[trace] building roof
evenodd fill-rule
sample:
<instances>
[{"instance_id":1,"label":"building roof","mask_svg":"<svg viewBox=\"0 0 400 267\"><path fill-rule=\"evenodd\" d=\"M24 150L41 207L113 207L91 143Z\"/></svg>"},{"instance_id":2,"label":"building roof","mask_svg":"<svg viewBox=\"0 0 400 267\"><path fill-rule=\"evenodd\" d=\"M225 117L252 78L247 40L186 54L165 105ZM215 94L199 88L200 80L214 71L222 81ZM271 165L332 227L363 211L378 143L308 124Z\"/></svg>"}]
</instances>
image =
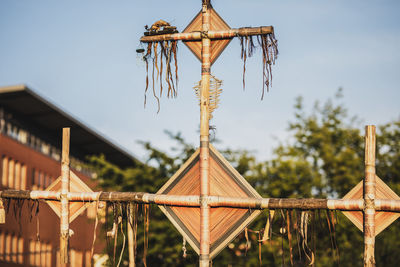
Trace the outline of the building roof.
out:
<instances>
[{"instance_id":1,"label":"building roof","mask_svg":"<svg viewBox=\"0 0 400 267\"><path fill-rule=\"evenodd\" d=\"M71 137L70 146L71 154L79 158L83 159L88 155L97 155L104 154L108 161L118 166L123 167L133 166L137 160L134 156L117 145L111 142L101 135L88 127L84 124L36 93L25 85L15 85L17 86L0 87L0 106L13 115L15 120L23 122L28 129L55 146L61 148L62 127L71 127Z\"/></svg>"}]
</instances>

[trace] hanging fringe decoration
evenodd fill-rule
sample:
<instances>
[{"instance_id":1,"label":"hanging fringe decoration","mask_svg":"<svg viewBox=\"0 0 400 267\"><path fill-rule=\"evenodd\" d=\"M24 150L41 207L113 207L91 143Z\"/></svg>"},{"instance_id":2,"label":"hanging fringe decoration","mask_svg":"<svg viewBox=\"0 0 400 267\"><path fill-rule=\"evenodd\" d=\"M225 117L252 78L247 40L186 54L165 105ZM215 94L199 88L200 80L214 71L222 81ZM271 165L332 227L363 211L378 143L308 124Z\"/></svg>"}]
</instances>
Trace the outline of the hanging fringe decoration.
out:
<instances>
[{"instance_id":1,"label":"hanging fringe decoration","mask_svg":"<svg viewBox=\"0 0 400 267\"><path fill-rule=\"evenodd\" d=\"M316 222L316 214L315 210L313 210L311 211L312 217L312 230L311 228L312 234L312 242L314 254L314 257L317 258L316 241L316 226L315 228ZM312 266L315 266L315 262L313 262Z\"/></svg>"},{"instance_id":2,"label":"hanging fringe decoration","mask_svg":"<svg viewBox=\"0 0 400 267\"><path fill-rule=\"evenodd\" d=\"M134 237L134 254L136 257L137 253L137 229L138 223L139 205L137 204L135 204L134 209L133 223Z\"/></svg>"},{"instance_id":3,"label":"hanging fringe decoration","mask_svg":"<svg viewBox=\"0 0 400 267\"><path fill-rule=\"evenodd\" d=\"M284 243L284 235L286 230L285 225L285 218L283 210L281 210L281 226L280 230L281 238L281 242L282 258L282 266L285 266L285 262Z\"/></svg>"},{"instance_id":4,"label":"hanging fringe decoration","mask_svg":"<svg viewBox=\"0 0 400 267\"><path fill-rule=\"evenodd\" d=\"M293 255L292 242L291 227L290 229L291 220L291 216L289 210L286 210L286 216L287 222L286 220L287 232L288 241L289 245L290 259L291 266L293 266Z\"/></svg>"},{"instance_id":5,"label":"hanging fringe decoration","mask_svg":"<svg viewBox=\"0 0 400 267\"><path fill-rule=\"evenodd\" d=\"M275 212L275 210L269 210L268 218L267 219L266 226L265 226L263 235L262 240L258 240L263 243L264 243L270 239L272 231L272 222Z\"/></svg>"},{"instance_id":6,"label":"hanging fringe decoration","mask_svg":"<svg viewBox=\"0 0 400 267\"><path fill-rule=\"evenodd\" d=\"M263 61L263 80L262 95L261 99L263 99L265 91L265 87L267 88L267 92L272 84L272 65L274 65L278 54L277 41L273 33L257 36L257 40L258 44L262 51ZM246 64L247 58L252 56L255 50L256 46L253 39L253 36L240 36L241 52L241 57L243 61L243 88L245 88L245 82Z\"/></svg>"},{"instance_id":7,"label":"hanging fringe decoration","mask_svg":"<svg viewBox=\"0 0 400 267\"><path fill-rule=\"evenodd\" d=\"M151 42L147 44L147 49L146 54L142 57L146 65L146 84L144 98L144 106L146 106L147 98L147 93L149 86L149 63L153 64L152 65L152 85L153 95L157 102L158 109L157 114L160 109L160 98L163 93L163 84L165 83L167 86L167 97L177 97L178 75L177 50L177 41L161 41L159 42ZM156 81L159 85L159 94L156 93ZM164 63L165 61L165 81L163 81ZM171 68L171 64L175 64L175 69Z\"/></svg>"},{"instance_id":8,"label":"hanging fringe decoration","mask_svg":"<svg viewBox=\"0 0 400 267\"><path fill-rule=\"evenodd\" d=\"M335 228L335 219L333 211L331 211L327 210L327 215L326 213L328 227L330 232L330 235L332 250L333 257L339 267L339 251L336 239Z\"/></svg>"},{"instance_id":9,"label":"hanging fringe decoration","mask_svg":"<svg viewBox=\"0 0 400 267\"><path fill-rule=\"evenodd\" d=\"M222 92L222 87L223 81L218 79L215 76L211 75L210 76L209 97L209 120L211 120L213 116L212 114L214 110L218 108L220 100L220 96ZM199 101L199 106L200 104L200 92L202 87L201 80L200 80L193 88L197 97Z\"/></svg>"},{"instance_id":10,"label":"hanging fringe decoration","mask_svg":"<svg viewBox=\"0 0 400 267\"><path fill-rule=\"evenodd\" d=\"M145 267L147 267L147 263L146 259L148 246L148 242L149 224L149 219L150 205L143 205L144 224L144 240L143 259L143 263Z\"/></svg>"},{"instance_id":11,"label":"hanging fringe decoration","mask_svg":"<svg viewBox=\"0 0 400 267\"><path fill-rule=\"evenodd\" d=\"M183 237L182 246L182 253L183 251L182 257L185 259L187 256L186 241L185 237Z\"/></svg>"},{"instance_id":12,"label":"hanging fringe decoration","mask_svg":"<svg viewBox=\"0 0 400 267\"><path fill-rule=\"evenodd\" d=\"M294 210L294 215L296 216L292 216L295 218L295 222L294 224L296 233L296 237L298 252L300 260L301 262L302 260L302 256L300 246L300 238L299 223L300 211L298 210Z\"/></svg>"},{"instance_id":13,"label":"hanging fringe decoration","mask_svg":"<svg viewBox=\"0 0 400 267\"><path fill-rule=\"evenodd\" d=\"M13 207L13 214L15 221L19 222L18 223L20 233L22 230L22 211L25 200L23 199L13 199L12 203Z\"/></svg>"},{"instance_id":14,"label":"hanging fringe decoration","mask_svg":"<svg viewBox=\"0 0 400 267\"><path fill-rule=\"evenodd\" d=\"M123 212L122 205L119 206L120 210L120 214L121 214L118 218L118 222L120 225L120 229L123 236L123 242L121 251L119 259L117 266L118 267L119 267L122 259L123 253L125 248L126 238L123 228L123 222L122 218Z\"/></svg>"},{"instance_id":15,"label":"hanging fringe decoration","mask_svg":"<svg viewBox=\"0 0 400 267\"><path fill-rule=\"evenodd\" d=\"M258 254L259 260L259 266L261 267L262 263L262 248L263 240L261 238L261 231L257 231L249 229L250 228L245 228L245 232L246 242L247 245L248 236L248 232L254 233L257 234L258 248L259 256Z\"/></svg>"},{"instance_id":16,"label":"hanging fringe decoration","mask_svg":"<svg viewBox=\"0 0 400 267\"><path fill-rule=\"evenodd\" d=\"M106 249L108 257L111 262L112 265L114 265L114 261L112 261L113 257L112 258L111 240L112 234L109 233L115 232L113 230L109 231L109 224L108 219L110 211L110 209L111 207L114 211L113 205L114 207L114 203L106 202L105 217L105 222L104 227L106 234Z\"/></svg>"},{"instance_id":17,"label":"hanging fringe decoration","mask_svg":"<svg viewBox=\"0 0 400 267\"><path fill-rule=\"evenodd\" d=\"M93 240L91 250L91 258L90 256L91 261L92 261L94 253L94 247L97 235L98 218L99 208L99 199L101 192L97 195L96 206L96 214L94 230L93 235Z\"/></svg>"},{"instance_id":18,"label":"hanging fringe decoration","mask_svg":"<svg viewBox=\"0 0 400 267\"><path fill-rule=\"evenodd\" d=\"M314 262L314 255L313 251L309 248L308 243L308 226L310 218L309 216L309 212L307 211L303 211L301 212L300 229L300 233L302 241L302 245L303 251L309 262L309 265L312 265Z\"/></svg>"},{"instance_id":19,"label":"hanging fringe decoration","mask_svg":"<svg viewBox=\"0 0 400 267\"><path fill-rule=\"evenodd\" d=\"M133 203L129 203L128 206L128 210L127 215L128 219L128 223L127 227L129 227L132 229L133 237L133 258L133 262L137 262L135 260L137 252L137 231L138 211L138 204Z\"/></svg>"},{"instance_id":20,"label":"hanging fringe decoration","mask_svg":"<svg viewBox=\"0 0 400 267\"><path fill-rule=\"evenodd\" d=\"M112 257L113 261L113 265L115 265L116 249L117 244L118 228L118 218L119 220L117 205L116 203L112 203L113 215L113 225L112 230L107 232L107 237L113 238L114 240Z\"/></svg>"}]
</instances>

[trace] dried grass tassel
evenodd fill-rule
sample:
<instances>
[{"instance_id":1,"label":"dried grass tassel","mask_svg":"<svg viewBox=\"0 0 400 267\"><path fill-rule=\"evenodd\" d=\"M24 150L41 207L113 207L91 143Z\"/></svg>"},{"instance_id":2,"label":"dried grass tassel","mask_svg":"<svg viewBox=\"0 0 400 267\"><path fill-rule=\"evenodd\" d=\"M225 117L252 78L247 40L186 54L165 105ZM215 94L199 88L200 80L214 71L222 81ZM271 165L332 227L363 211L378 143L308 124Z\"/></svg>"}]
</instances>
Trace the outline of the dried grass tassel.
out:
<instances>
[{"instance_id":1,"label":"dried grass tassel","mask_svg":"<svg viewBox=\"0 0 400 267\"><path fill-rule=\"evenodd\" d=\"M332 252L334 259L337 263L338 267L339 265L339 252L336 239L335 230L335 222L333 214L334 213L328 210L327 211L327 222L330 233L331 244L332 248Z\"/></svg>"},{"instance_id":2,"label":"dried grass tassel","mask_svg":"<svg viewBox=\"0 0 400 267\"><path fill-rule=\"evenodd\" d=\"M149 218L150 206L148 205L143 205L144 221L144 240L143 259L143 263L145 267L147 267L147 263L146 259L148 246L148 242L149 224Z\"/></svg>"},{"instance_id":3,"label":"dried grass tassel","mask_svg":"<svg viewBox=\"0 0 400 267\"><path fill-rule=\"evenodd\" d=\"M301 219L300 234L302 238L302 246L304 253L309 261L310 261L309 265L312 265L314 262L314 255L313 251L309 248L308 243L308 230L309 216L309 212L307 211L302 211L301 214Z\"/></svg>"},{"instance_id":4,"label":"dried grass tassel","mask_svg":"<svg viewBox=\"0 0 400 267\"><path fill-rule=\"evenodd\" d=\"M247 255L247 252L250 246L249 245L250 241L249 240L248 233L248 229L246 226L245 231L246 244L245 247L245 255Z\"/></svg>"},{"instance_id":5,"label":"dried grass tassel","mask_svg":"<svg viewBox=\"0 0 400 267\"><path fill-rule=\"evenodd\" d=\"M285 266L285 262L284 243L284 235L286 230L285 225L285 219L283 210L281 210L281 226L280 230L281 238L281 242L282 258L282 266Z\"/></svg>"},{"instance_id":6,"label":"dried grass tassel","mask_svg":"<svg viewBox=\"0 0 400 267\"><path fill-rule=\"evenodd\" d=\"M311 228L312 234L311 232L312 236L312 240L314 255L315 259L317 257L316 252L316 226L315 228L316 220L316 213L314 209L312 212L311 210L312 218L312 230ZM311 265L314 266L315 266L315 262Z\"/></svg>"},{"instance_id":7,"label":"dried grass tassel","mask_svg":"<svg viewBox=\"0 0 400 267\"><path fill-rule=\"evenodd\" d=\"M262 35L257 37L258 45L262 49L263 65L263 80L262 95L261 100L264 96L265 88L266 87L268 92L272 82L272 66L275 62L278 54L277 41L273 33ZM239 37L241 46L241 57L243 61L243 88L245 88L245 82L246 64L247 58L252 56L256 47L253 41L252 36L246 36L242 37Z\"/></svg>"},{"instance_id":8,"label":"dried grass tassel","mask_svg":"<svg viewBox=\"0 0 400 267\"><path fill-rule=\"evenodd\" d=\"M117 266L118 267L119 267L122 259L123 253L125 248L126 238L125 234L123 230L123 223L122 216L123 214L122 205L120 205L120 210L121 214L118 218L118 222L120 225L120 229L123 236L123 243L119 259Z\"/></svg>"},{"instance_id":9,"label":"dried grass tassel","mask_svg":"<svg viewBox=\"0 0 400 267\"><path fill-rule=\"evenodd\" d=\"M149 62L148 61L151 57L151 51L152 43L148 43L146 55L143 56L143 60L145 61L146 69L146 83L144 97L144 107L146 106L147 94L148 89L149 85L148 70L148 66Z\"/></svg>"},{"instance_id":10,"label":"dried grass tassel","mask_svg":"<svg viewBox=\"0 0 400 267\"><path fill-rule=\"evenodd\" d=\"M208 104L209 110L209 119L210 121L213 117L213 112L219 107L220 97L221 94L223 90L222 87L223 81L218 79L214 76L210 74L209 95L209 106ZM198 99L200 106L200 94L202 86L202 84L200 80L193 88Z\"/></svg>"},{"instance_id":11,"label":"dried grass tassel","mask_svg":"<svg viewBox=\"0 0 400 267\"><path fill-rule=\"evenodd\" d=\"M269 212L266 224L263 235L261 242L265 243L266 241L270 239L271 234L272 222L275 212L275 210L269 210Z\"/></svg>"},{"instance_id":12,"label":"dried grass tassel","mask_svg":"<svg viewBox=\"0 0 400 267\"><path fill-rule=\"evenodd\" d=\"M177 41L161 41L159 42L150 42L147 47L147 51L143 58L146 64L146 84L144 98L144 106L146 106L147 97L147 93L149 86L149 79L148 75L149 69L148 67L150 59L152 62L152 83L153 95L157 101L158 109L157 114L160 109L160 102L159 97L162 97L163 91L163 73L165 69L165 82L168 88L167 93L167 97L177 97L178 75L177 50ZM156 94L155 82L159 82L159 94ZM172 60L175 65L175 75L173 75L171 66ZM164 61L165 63L165 68L164 67Z\"/></svg>"},{"instance_id":13,"label":"dried grass tassel","mask_svg":"<svg viewBox=\"0 0 400 267\"><path fill-rule=\"evenodd\" d=\"M289 210L286 210L286 214L287 224L286 222L287 229L287 233L289 246L290 258L291 266L293 266L293 255L292 242L292 238L290 226L291 222L290 214Z\"/></svg>"},{"instance_id":14,"label":"dried grass tassel","mask_svg":"<svg viewBox=\"0 0 400 267\"><path fill-rule=\"evenodd\" d=\"M295 224L296 236L298 251L299 257L301 262L302 259L302 256L300 246L300 240L299 221L300 211L298 210L294 210L294 212L296 216L294 216L295 220Z\"/></svg>"},{"instance_id":15,"label":"dried grass tassel","mask_svg":"<svg viewBox=\"0 0 400 267\"><path fill-rule=\"evenodd\" d=\"M94 247L97 235L98 218L99 208L99 199L101 192L97 195L96 206L96 214L94 230L93 235L93 240L91 250L91 258L90 256L91 261L92 261L94 253Z\"/></svg>"},{"instance_id":16,"label":"dried grass tassel","mask_svg":"<svg viewBox=\"0 0 400 267\"><path fill-rule=\"evenodd\" d=\"M35 210L36 224L37 229L36 233L36 237L37 241L41 242L40 241L40 227L39 212L39 203L40 205L39 201L37 201L36 212Z\"/></svg>"},{"instance_id":17,"label":"dried grass tassel","mask_svg":"<svg viewBox=\"0 0 400 267\"><path fill-rule=\"evenodd\" d=\"M114 266L115 265L116 249L117 244L118 228L118 221L119 221L121 216L119 216L117 207L115 206L118 204L114 203L113 204L113 227L111 231L107 231L107 237L110 237L114 239L113 250L112 257L113 261L112 261ZM122 221L122 218L121 219Z\"/></svg>"},{"instance_id":18,"label":"dried grass tassel","mask_svg":"<svg viewBox=\"0 0 400 267\"><path fill-rule=\"evenodd\" d=\"M183 238L182 245L182 253L183 251L182 257L185 258L187 257L186 241L185 237L184 236Z\"/></svg>"}]
</instances>

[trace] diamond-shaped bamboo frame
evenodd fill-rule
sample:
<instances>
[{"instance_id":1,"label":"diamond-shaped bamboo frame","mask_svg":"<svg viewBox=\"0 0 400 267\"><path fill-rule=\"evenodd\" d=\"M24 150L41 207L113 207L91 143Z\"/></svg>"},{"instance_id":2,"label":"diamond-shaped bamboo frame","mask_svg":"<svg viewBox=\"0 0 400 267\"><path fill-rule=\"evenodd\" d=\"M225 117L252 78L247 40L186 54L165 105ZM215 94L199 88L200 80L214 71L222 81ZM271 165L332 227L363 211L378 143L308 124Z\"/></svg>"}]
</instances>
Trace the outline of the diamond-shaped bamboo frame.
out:
<instances>
[{"instance_id":1,"label":"diamond-shaped bamboo frame","mask_svg":"<svg viewBox=\"0 0 400 267\"><path fill-rule=\"evenodd\" d=\"M375 236L376 236L396 220L400 217L400 213L377 211L375 215ZM396 200L400 200L400 197L376 175L376 198L379 199ZM343 211L343 213L350 221L354 223L359 230L363 231L363 213L360 211ZM342 198L345 200L363 199L363 181L361 181L350 191Z\"/></svg>"},{"instance_id":2,"label":"diamond-shaped bamboo frame","mask_svg":"<svg viewBox=\"0 0 400 267\"><path fill-rule=\"evenodd\" d=\"M255 210L235 209L223 207L211 208L210 224L215 225L218 219L218 228L211 227L210 258L213 258L229 243L249 224L260 214L260 210ZM210 171L211 180L209 185L212 189L211 194L216 196L220 193L226 193L218 195L234 197L245 197L262 199L261 197L253 188L230 164L212 145L210 145L211 165L214 166ZM199 157L200 151L198 148L194 153L157 193L165 195L195 195L200 193L199 186ZM200 226L200 217L199 208L195 207L178 207L164 206L160 205L159 207L198 254L200 253L200 242L199 238ZM220 186L225 186L224 190L220 191Z\"/></svg>"},{"instance_id":3,"label":"diamond-shaped bamboo frame","mask_svg":"<svg viewBox=\"0 0 400 267\"><path fill-rule=\"evenodd\" d=\"M211 40L211 45L210 64L212 65L218 58L231 41L233 39L218 39L214 40ZM210 11L210 31L227 31L231 29L229 26L211 6ZM200 11L183 31L183 33L188 33L192 32L201 31L202 27L202 11ZM197 41L184 41L184 43L191 51L200 61L202 60L201 55L202 50L202 46L201 39Z\"/></svg>"},{"instance_id":4,"label":"diamond-shaped bamboo frame","mask_svg":"<svg viewBox=\"0 0 400 267\"><path fill-rule=\"evenodd\" d=\"M70 192L90 193L94 191L86 185L73 171L70 171ZM69 204L69 224L82 213L91 203L78 202L74 202ZM44 190L49 192L52 191L60 191L61 187L61 175L50 185ZM45 201L57 215L59 217L61 217L61 206L60 202L56 201Z\"/></svg>"}]
</instances>

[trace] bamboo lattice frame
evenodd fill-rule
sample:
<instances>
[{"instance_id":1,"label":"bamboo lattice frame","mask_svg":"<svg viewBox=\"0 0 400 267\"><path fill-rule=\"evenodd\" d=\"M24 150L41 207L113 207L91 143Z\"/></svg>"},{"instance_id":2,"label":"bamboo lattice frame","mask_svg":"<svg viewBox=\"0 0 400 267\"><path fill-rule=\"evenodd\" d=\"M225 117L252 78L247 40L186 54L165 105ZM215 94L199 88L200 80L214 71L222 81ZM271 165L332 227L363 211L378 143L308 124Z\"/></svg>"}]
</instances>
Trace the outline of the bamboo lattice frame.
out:
<instances>
[{"instance_id":1,"label":"bamboo lattice frame","mask_svg":"<svg viewBox=\"0 0 400 267\"><path fill-rule=\"evenodd\" d=\"M304 210L317 209L322 209L363 212L364 246L364 266L375 266L374 248L375 242L375 211L388 212L400 212L400 200L390 195L391 199L377 199L376 188L377 178L375 172L375 126L366 126L365 144L365 178L363 182L364 191L361 199L302 199L262 198L254 190L254 195L249 197L239 196L213 195L213 190L210 186L210 172L212 157L217 153L209 143L209 92L211 60L211 40L230 40L235 37L243 37L273 34L273 26L264 27L229 29L215 31L210 28L211 6L208 0L203 0L201 15L201 31L147 36L141 37L141 42L159 42L171 40L196 41L201 41L201 56L202 74L200 96L200 147L193 157L198 157L199 165L199 189L196 195L183 195L178 193L174 195L166 194L154 194L143 192L70 192L69 147L69 128L63 129L63 139L61 173L61 191L25 191L7 190L0 192L0 198L61 201L60 224L60 257L62 263L68 263L69 221L69 202L102 201L134 202L141 204L154 204L171 207L175 206L200 209L199 260L199 266L208 267L211 258L210 251L210 218L213 208L250 209L258 210L267 209L300 209ZM159 192L163 193L165 188L172 182L168 182ZM179 176L179 172L170 181ZM237 172L232 168L233 173Z\"/></svg>"},{"instance_id":2,"label":"bamboo lattice frame","mask_svg":"<svg viewBox=\"0 0 400 267\"><path fill-rule=\"evenodd\" d=\"M198 195L181 195L155 194L139 192L90 192L48 191L8 190L0 191L0 199L20 199L62 201L63 197L69 202L108 201L131 202L141 204L155 204L161 207L170 206L170 207L179 206L198 208L205 202L211 207L228 207L238 209L252 209L256 210L269 209L292 209L313 210L318 209L339 210L347 212L362 211L365 216L369 216L365 209L372 208L366 205L370 200L364 194L362 199L296 199L274 198L248 197L231 197L211 195L205 198ZM372 205L373 212L391 213L396 212L396 219L400 210L400 199L383 193L384 197L390 197L390 199L380 199L374 198L374 205ZM375 240L375 227L380 227L373 225L374 230L363 232L366 236L364 262L364 266L374 266L375 262L373 249L372 249L374 242L371 243L371 239ZM68 249L68 234L65 236L60 235L60 242L67 242L60 247ZM375 180L369 184L376 188L376 183L383 183L380 178L373 173ZM69 150L64 147L69 146L69 142L65 139L70 137L63 134L63 151ZM366 138L366 154L372 146L368 144L372 138ZM366 126L366 134L372 135L371 130L375 128L374 126ZM60 255L64 260L68 260L68 250L65 255ZM160 191L170 185L171 179ZM63 230L67 229L69 232L69 225L64 225ZM358 190L359 184L349 194ZM193 156L193 158L200 156L198 151ZM387 226L387 222L383 219L382 223ZM367 221L363 220L364 229ZM64 170L69 169L63 165ZM66 180L69 184L70 177ZM60 227L64 224L60 221ZM215 150L212 146L210 150ZM191 164L189 159L187 164ZM379 192L378 196L383 196ZM66 211L62 211L61 216ZM363 181L365 187L365 178ZM67 158L65 162L69 162Z\"/></svg>"}]
</instances>

